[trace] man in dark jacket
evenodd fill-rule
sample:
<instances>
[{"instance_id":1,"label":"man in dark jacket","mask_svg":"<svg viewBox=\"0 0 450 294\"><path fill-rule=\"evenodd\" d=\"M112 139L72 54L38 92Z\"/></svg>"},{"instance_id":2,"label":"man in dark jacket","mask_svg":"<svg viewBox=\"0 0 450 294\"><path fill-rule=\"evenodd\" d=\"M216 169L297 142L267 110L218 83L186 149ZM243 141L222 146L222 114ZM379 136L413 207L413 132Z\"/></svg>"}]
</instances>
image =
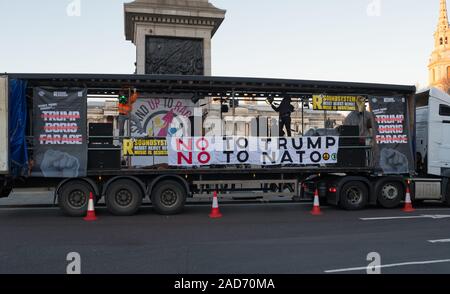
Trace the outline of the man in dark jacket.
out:
<instances>
[{"instance_id":1,"label":"man in dark jacket","mask_svg":"<svg viewBox=\"0 0 450 294\"><path fill-rule=\"evenodd\" d=\"M289 97L285 97L287 98L284 98L279 106L277 106L273 104L273 99L270 103L271 107L277 112L279 112L279 134L281 137L285 135L285 133L283 129L286 128L286 132L289 138L290 137L292 136L291 127L291 113L294 112L294 108L291 104L291 98Z\"/></svg>"}]
</instances>

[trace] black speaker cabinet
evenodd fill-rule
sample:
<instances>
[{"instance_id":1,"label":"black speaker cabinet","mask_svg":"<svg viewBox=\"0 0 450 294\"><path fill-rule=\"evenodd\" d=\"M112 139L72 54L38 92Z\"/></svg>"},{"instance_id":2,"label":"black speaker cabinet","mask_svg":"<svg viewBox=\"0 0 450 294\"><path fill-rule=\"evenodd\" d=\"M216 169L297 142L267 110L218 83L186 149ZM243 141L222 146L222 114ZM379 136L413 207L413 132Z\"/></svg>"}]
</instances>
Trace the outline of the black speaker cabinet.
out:
<instances>
[{"instance_id":1,"label":"black speaker cabinet","mask_svg":"<svg viewBox=\"0 0 450 294\"><path fill-rule=\"evenodd\" d=\"M113 124L111 123L90 123L89 126L89 148L104 148L113 147ZM95 138L97 137L112 137L110 138Z\"/></svg>"},{"instance_id":2,"label":"black speaker cabinet","mask_svg":"<svg viewBox=\"0 0 450 294\"><path fill-rule=\"evenodd\" d=\"M340 136L340 140L339 144L340 148L338 154L338 166L343 167L366 167L366 149L360 148L365 145L365 140L358 138L359 134L359 126L341 126L338 128ZM344 138L346 137L355 137L353 138ZM352 147L358 147L356 148L350 148Z\"/></svg>"},{"instance_id":3,"label":"black speaker cabinet","mask_svg":"<svg viewBox=\"0 0 450 294\"><path fill-rule=\"evenodd\" d=\"M341 167L366 167L366 150L364 149L340 149L338 153L338 166Z\"/></svg>"},{"instance_id":4,"label":"black speaker cabinet","mask_svg":"<svg viewBox=\"0 0 450 294\"><path fill-rule=\"evenodd\" d=\"M89 150L88 155L88 168L91 170L97 170L101 169L112 170L119 170L121 167L121 150L116 150L113 149L109 150Z\"/></svg>"},{"instance_id":5,"label":"black speaker cabinet","mask_svg":"<svg viewBox=\"0 0 450 294\"><path fill-rule=\"evenodd\" d=\"M338 129L339 135L341 136L340 141L340 146L356 146L360 145L360 141L358 137L359 135L359 126L347 126L343 125L345 126L340 126ZM346 137L356 137L354 138L344 138Z\"/></svg>"}]
</instances>

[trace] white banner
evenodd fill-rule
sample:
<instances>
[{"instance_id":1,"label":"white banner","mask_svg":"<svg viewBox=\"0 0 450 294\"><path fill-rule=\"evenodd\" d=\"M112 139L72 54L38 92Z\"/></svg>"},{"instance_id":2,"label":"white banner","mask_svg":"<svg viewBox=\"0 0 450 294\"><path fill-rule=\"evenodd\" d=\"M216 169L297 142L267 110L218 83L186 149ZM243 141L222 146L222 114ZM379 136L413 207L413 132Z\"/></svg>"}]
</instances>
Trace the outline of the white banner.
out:
<instances>
[{"instance_id":1,"label":"white banner","mask_svg":"<svg viewBox=\"0 0 450 294\"><path fill-rule=\"evenodd\" d=\"M243 164L267 166L274 165L307 165L336 164L339 145L339 137L329 136L325 137L298 137L294 138L276 137L269 138L253 137L176 137L168 138L168 145L169 165L180 167L222 165L239 165Z\"/></svg>"}]
</instances>

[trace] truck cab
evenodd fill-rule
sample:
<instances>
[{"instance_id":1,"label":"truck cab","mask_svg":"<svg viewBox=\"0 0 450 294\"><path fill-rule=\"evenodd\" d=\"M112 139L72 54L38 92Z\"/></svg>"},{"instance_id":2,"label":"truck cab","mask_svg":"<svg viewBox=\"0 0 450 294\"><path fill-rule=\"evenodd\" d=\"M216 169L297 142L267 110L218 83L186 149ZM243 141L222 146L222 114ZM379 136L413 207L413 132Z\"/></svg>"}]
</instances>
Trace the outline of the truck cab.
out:
<instances>
[{"instance_id":1,"label":"truck cab","mask_svg":"<svg viewBox=\"0 0 450 294\"><path fill-rule=\"evenodd\" d=\"M443 200L450 204L450 186L449 182L450 174L450 96L438 89L434 88L430 88L415 95L415 147L418 178L414 179L415 200Z\"/></svg>"}]
</instances>

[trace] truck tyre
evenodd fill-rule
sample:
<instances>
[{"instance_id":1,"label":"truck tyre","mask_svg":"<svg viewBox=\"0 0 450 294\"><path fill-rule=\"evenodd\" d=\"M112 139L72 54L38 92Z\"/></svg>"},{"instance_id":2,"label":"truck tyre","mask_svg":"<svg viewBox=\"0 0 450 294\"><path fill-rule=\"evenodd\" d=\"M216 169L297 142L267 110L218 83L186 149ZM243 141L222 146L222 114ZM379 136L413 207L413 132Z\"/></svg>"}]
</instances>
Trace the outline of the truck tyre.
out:
<instances>
[{"instance_id":1,"label":"truck tyre","mask_svg":"<svg viewBox=\"0 0 450 294\"><path fill-rule=\"evenodd\" d=\"M12 187L8 185L4 185L4 184L0 182L0 198L5 198L9 197L9 196L12 191Z\"/></svg>"},{"instance_id":2,"label":"truck tyre","mask_svg":"<svg viewBox=\"0 0 450 294\"><path fill-rule=\"evenodd\" d=\"M450 180L447 185L446 195L446 199L445 202L447 206L450 206Z\"/></svg>"},{"instance_id":3,"label":"truck tyre","mask_svg":"<svg viewBox=\"0 0 450 294\"><path fill-rule=\"evenodd\" d=\"M76 217L81 217L86 215L88 206L89 196L92 191L92 187L87 183L83 181L79 180L74 180L66 183L59 189L58 194L58 204L61 209L66 215Z\"/></svg>"},{"instance_id":4,"label":"truck tyre","mask_svg":"<svg viewBox=\"0 0 450 294\"><path fill-rule=\"evenodd\" d=\"M152 193L151 198L152 203L154 208L156 212L162 215L173 215L181 213L184 208L186 202L187 194L186 190L181 184L176 181L171 180L167 180L157 184Z\"/></svg>"},{"instance_id":5,"label":"truck tyre","mask_svg":"<svg viewBox=\"0 0 450 294\"><path fill-rule=\"evenodd\" d=\"M344 185L340 193L340 207L347 210L359 210L363 209L367 206L369 197L368 188L364 183L357 181L351 181Z\"/></svg>"},{"instance_id":6,"label":"truck tyre","mask_svg":"<svg viewBox=\"0 0 450 294\"><path fill-rule=\"evenodd\" d=\"M126 179L123 179L112 182L106 190L105 202L108 210L111 214L118 216L129 216L133 215L138 211L141 206L144 195L139 185L135 182L131 180Z\"/></svg>"},{"instance_id":7,"label":"truck tyre","mask_svg":"<svg viewBox=\"0 0 450 294\"><path fill-rule=\"evenodd\" d=\"M404 188L402 184L398 182L383 182L378 189L377 194L377 198L380 205L384 208L390 209L398 207L401 203L404 198L405 194Z\"/></svg>"}]
</instances>

